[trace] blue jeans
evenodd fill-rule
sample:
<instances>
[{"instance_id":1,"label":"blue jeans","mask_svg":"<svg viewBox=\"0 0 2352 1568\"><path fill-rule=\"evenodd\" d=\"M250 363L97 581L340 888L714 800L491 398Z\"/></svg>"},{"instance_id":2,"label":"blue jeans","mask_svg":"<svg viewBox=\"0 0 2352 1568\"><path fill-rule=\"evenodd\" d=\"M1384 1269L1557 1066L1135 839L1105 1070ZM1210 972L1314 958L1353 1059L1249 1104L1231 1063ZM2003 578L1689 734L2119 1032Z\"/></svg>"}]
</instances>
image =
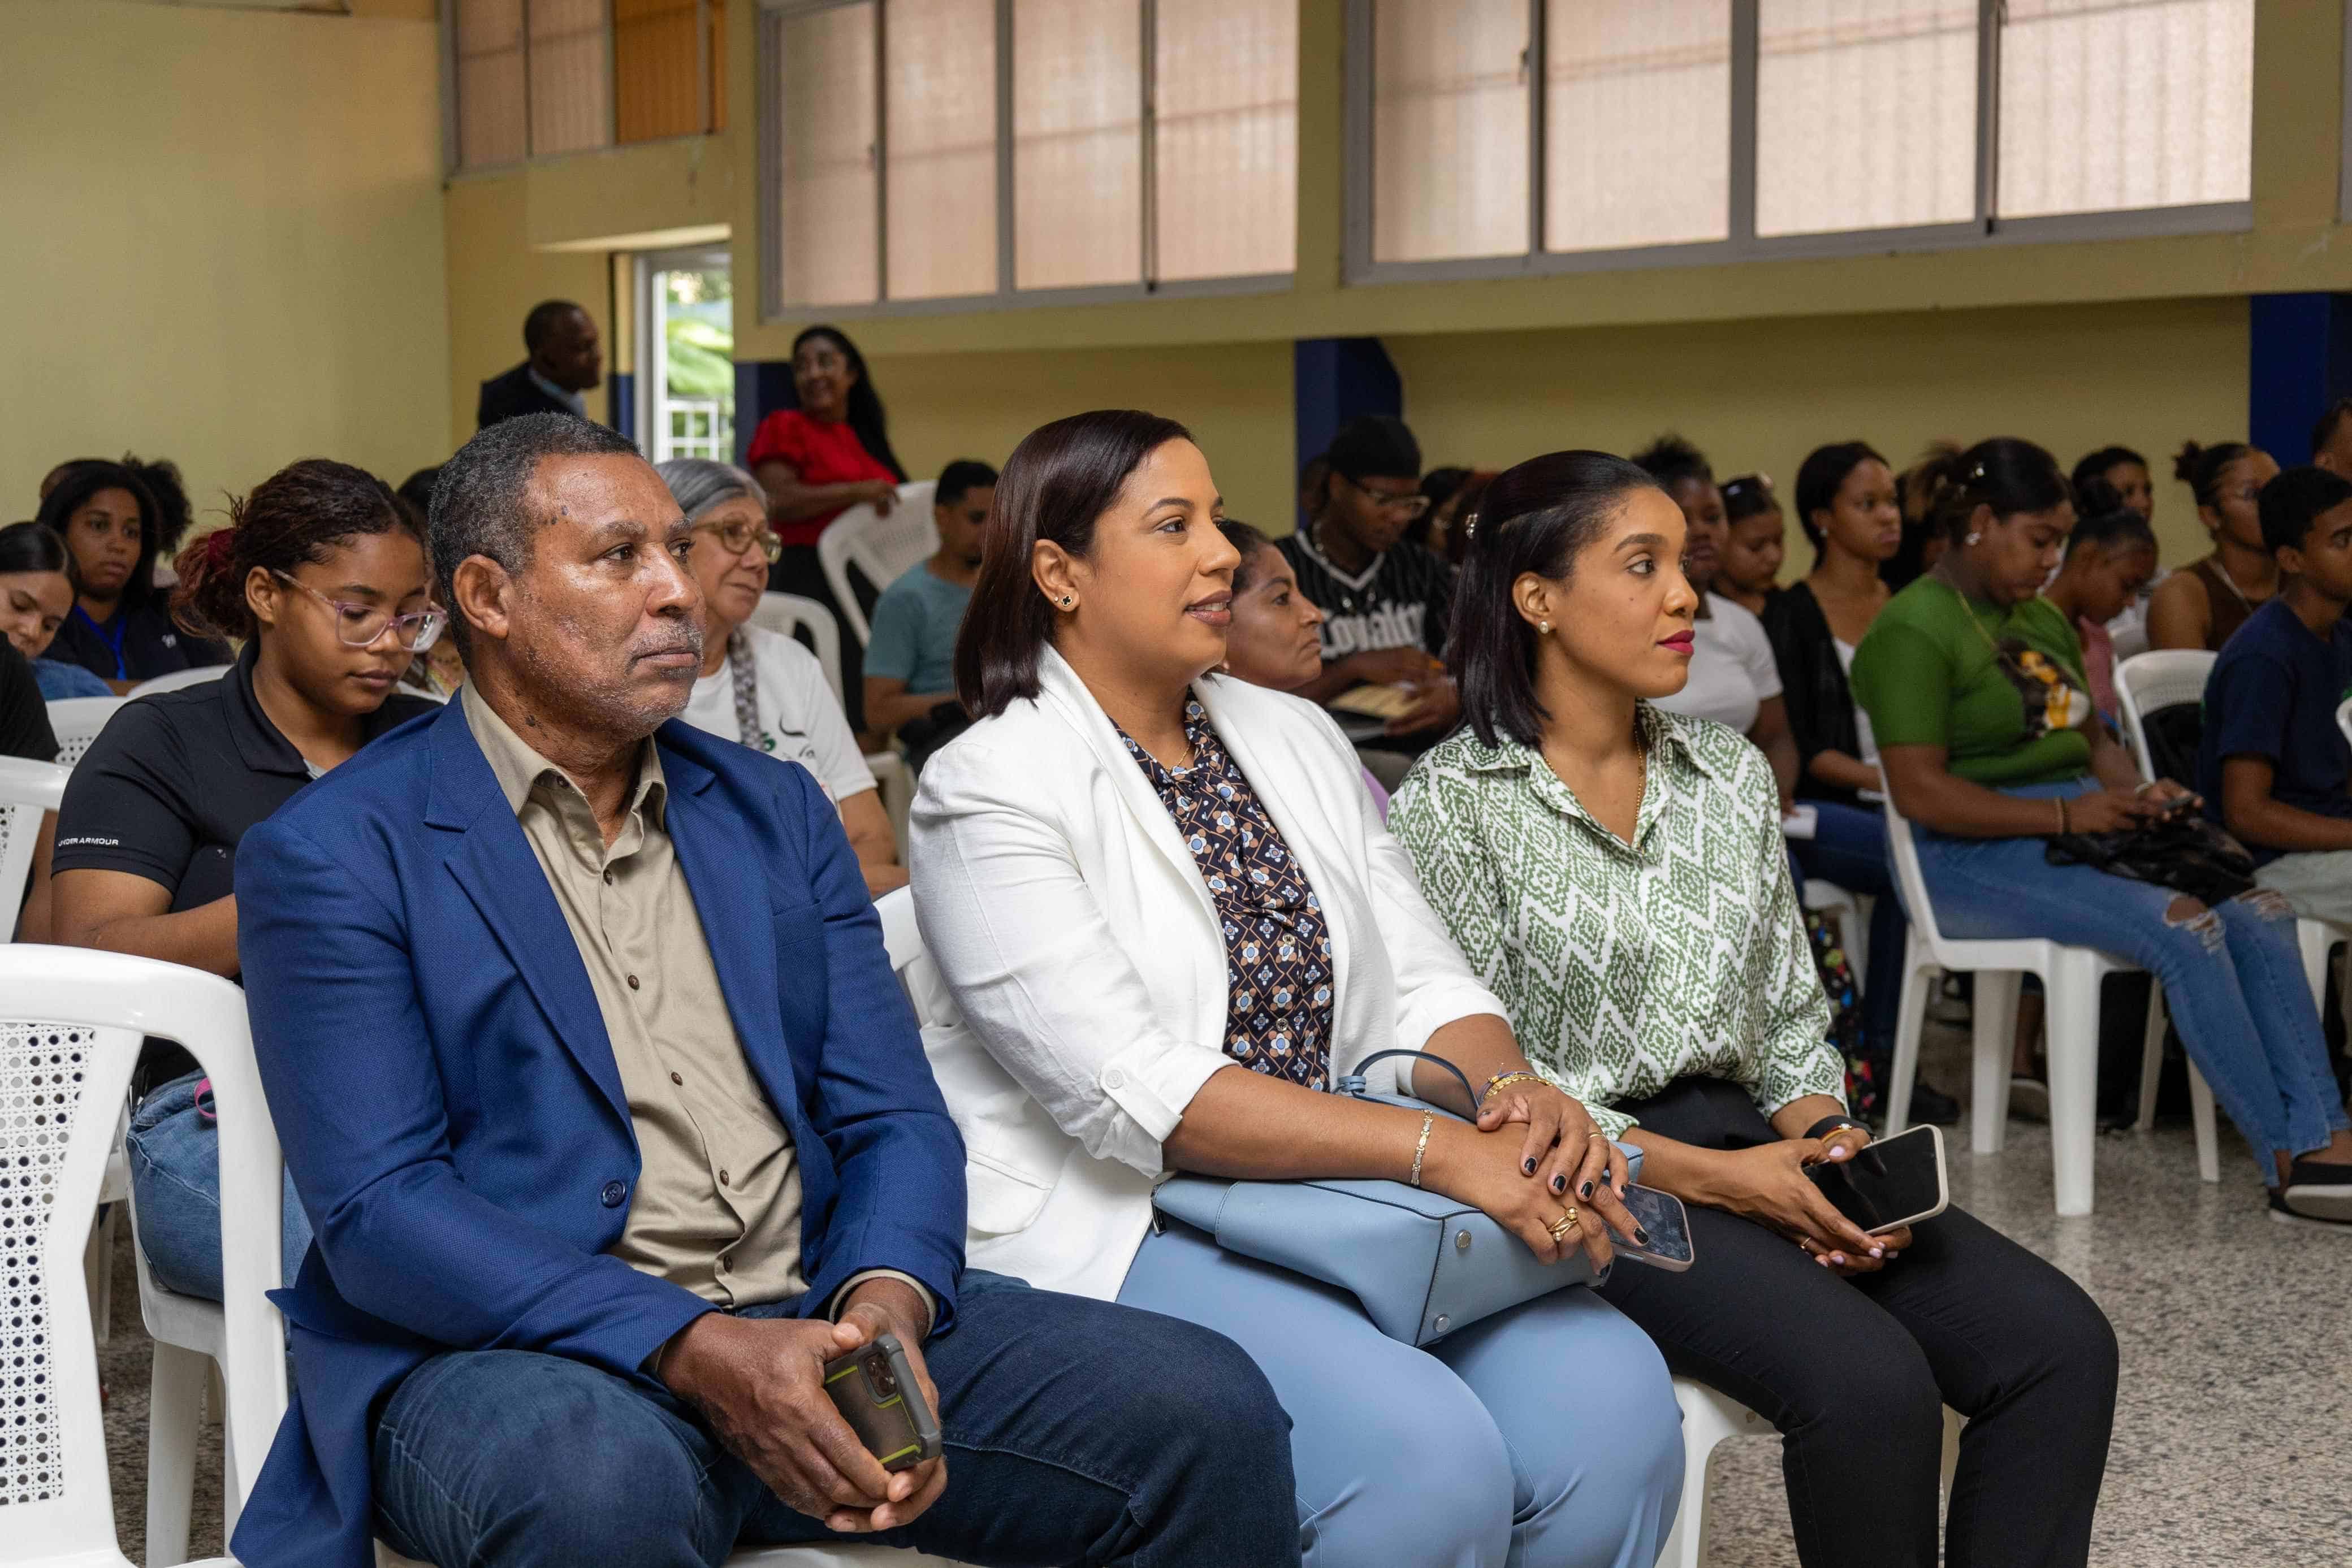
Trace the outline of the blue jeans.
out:
<instances>
[{"instance_id":1,"label":"blue jeans","mask_svg":"<svg viewBox=\"0 0 2352 1568\"><path fill-rule=\"evenodd\" d=\"M1651 1568L1676 1514L1684 1468L1679 1416L1664 1359L1646 1334L1588 1289L1567 1289L1481 1321L1423 1351L1384 1336L1347 1292L1221 1249L1200 1233L1174 1225L1144 1241L1120 1291L1121 1302L1189 1320L1233 1337L1257 1361L1289 1412L1305 1563L1323 1568Z\"/></svg>"},{"instance_id":2,"label":"blue jeans","mask_svg":"<svg viewBox=\"0 0 2352 1568\"><path fill-rule=\"evenodd\" d=\"M1868 931L1868 953L1879 982L1864 988L1863 1019L1867 1049L1876 1057L1890 1060L1899 1020L1902 957L1907 935L1907 922L1896 895L1883 813L1875 808L1814 800L1801 801L1817 810L1817 829L1812 840L1790 840L1790 851L1805 875L1820 878L1856 894L1874 898Z\"/></svg>"},{"instance_id":3,"label":"blue jeans","mask_svg":"<svg viewBox=\"0 0 2352 1568\"><path fill-rule=\"evenodd\" d=\"M964 1276L954 1323L924 1348L940 1398L950 1483L937 1503L907 1527L850 1539L787 1507L682 1404L649 1379L621 1377L573 1359L516 1350L445 1353L424 1363L397 1386L376 1422L373 1448L378 1532L402 1554L453 1568L715 1568L737 1547L867 1540L974 1563L1116 1563L1145 1568L1298 1563L1288 1423L1264 1375L1232 1342L1195 1326L971 1270ZM789 1301L747 1309L745 1318L791 1316Z\"/></svg>"},{"instance_id":4,"label":"blue jeans","mask_svg":"<svg viewBox=\"0 0 2352 1568\"><path fill-rule=\"evenodd\" d=\"M157 1284L175 1293L216 1301L224 1297L216 1127L199 1117L195 1089L203 1075L193 1072L153 1088L133 1112L126 1141L129 1172L136 1201L137 1237ZM282 1280L290 1284L311 1241L312 1230L289 1176L283 1179Z\"/></svg>"},{"instance_id":5,"label":"blue jeans","mask_svg":"<svg viewBox=\"0 0 2352 1568\"><path fill-rule=\"evenodd\" d=\"M2184 1046L2252 1152L2267 1186L2278 1182L2272 1151L2305 1154L2322 1147L2348 1122L2328 1064L2322 1028L2302 967L2292 909L2281 896L2261 890L2183 919L2169 913L2179 893L2082 866L2050 864L2041 838L1968 839L1918 830L1914 837L1941 930L1958 939L2044 938L2116 954L2150 971L2159 982ZM2097 788L2087 781L2007 789L2001 792L2023 799L2074 798Z\"/></svg>"}]
</instances>

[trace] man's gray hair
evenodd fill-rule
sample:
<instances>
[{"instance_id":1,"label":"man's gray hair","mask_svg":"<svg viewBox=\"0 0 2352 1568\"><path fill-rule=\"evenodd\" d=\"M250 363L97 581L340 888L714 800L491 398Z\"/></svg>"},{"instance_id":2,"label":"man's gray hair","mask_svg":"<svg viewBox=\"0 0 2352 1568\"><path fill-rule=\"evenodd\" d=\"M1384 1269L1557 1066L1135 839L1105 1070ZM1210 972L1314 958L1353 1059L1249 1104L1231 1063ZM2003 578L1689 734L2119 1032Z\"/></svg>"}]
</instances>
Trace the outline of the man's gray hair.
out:
<instances>
[{"instance_id":1,"label":"man's gray hair","mask_svg":"<svg viewBox=\"0 0 2352 1568\"><path fill-rule=\"evenodd\" d=\"M751 474L733 465L705 458L673 458L655 466L690 524L697 523L711 509L740 497L749 497L756 503L764 516L769 502L764 489Z\"/></svg>"},{"instance_id":2,"label":"man's gray hair","mask_svg":"<svg viewBox=\"0 0 2352 1568\"><path fill-rule=\"evenodd\" d=\"M427 528L437 599L452 610L450 629L464 650L467 634L462 614L457 613L453 584L456 568L471 555L486 556L514 574L528 564L532 532L548 519L532 510L528 495L538 464L550 457L640 454L633 442L607 428L571 414L542 413L506 419L479 432L440 468L433 491Z\"/></svg>"}]
</instances>

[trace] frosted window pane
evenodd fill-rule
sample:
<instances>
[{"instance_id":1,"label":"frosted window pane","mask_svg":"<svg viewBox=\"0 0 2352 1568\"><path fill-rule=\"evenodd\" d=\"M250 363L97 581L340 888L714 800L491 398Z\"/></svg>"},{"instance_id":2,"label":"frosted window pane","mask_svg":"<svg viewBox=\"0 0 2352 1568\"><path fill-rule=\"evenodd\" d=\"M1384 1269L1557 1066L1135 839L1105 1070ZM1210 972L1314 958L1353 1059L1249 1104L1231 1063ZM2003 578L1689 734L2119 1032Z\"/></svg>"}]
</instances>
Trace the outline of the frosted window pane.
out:
<instances>
[{"instance_id":1,"label":"frosted window pane","mask_svg":"<svg viewBox=\"0 0 2352 1568\"><path fill-rule=\"evenodd\" d=\"M875 8L867 3L789 16L781 23L779 84L781 160L778 194L782 237L780 274L785 302L801 306L871 302L877 298L878 267Z\"/></svg>"},{"instance_id":2,"label":"frosted window pane","mask_svg":"<svg viewBox=\"0 0 2352 1568\"><path fill-rule=\"evenodd\" d=\"M463 0L455 15L459 162L473 167L519 161L528 153L522 0Z\"/></svg>"},{"instance_id":3,"label":"frosted window pane","mask_svg":"<svg viewBox=\"0 0 2352 1568\"><path fill-rule=\"evenodd\" d=\"M1141 278L1141 20L1137 0L1013 0L1014 209L1017 287L1029 289L1139 282Z\"/></svg>"},{"instance_id":4,"label":"frosted window pane","mask_svg":"<svg viewBox=\"0 0 2352 1568\"><path fill-rule=\"evenodd\" d=\"M1730 0L1547 0L1545 101L1545 248L1566 251L1721 239L1728 236Z\"/></svg>"},{"instance_id":5,"label":"frosted window pane","mask_svg":"<svg viewBox=\"0 0 2352 1568\"><path fill-rule=\"evenodd\" d=\"M914 299L994 293L997 282L996 31L994 0L889 0L885 44L887 293L892 298Z\"/></svg>"},{"instance_id":6,"label":"frosted window pane","mask_svg":"<svg viewBox=\"0 0 2352 1568\"><path fill-rule=\"evenodd\" d=\"M1969 221L1976 213L1977 5L1950 0L1759 0L1757 229L1764 236Z\"/></svg>"},{"instance_id":7,"label":"frosted window pane","mask_svg":"<svg viewBox=\"0 0 2352 1568\"><path fill-rule=\"evenodd\" d=\"M611 143L611 73L604 0L529 0L530 152L537 155L603 147Z\"/></svg>"},{"instance_id":8,"label":"frosted window pane","mask_svg":"<svg viewBox=\"0 0 2352 1568\"><path fill-rule=\"evenodd\" d=\"M1377 0L1373 45L1373 258L1398 262L1523 253L1528 249L1528 177L1529 102L1526 67L1528 13L1525 5L1502 0Z\"/></svg>"},{"instance_id":9,"label":"frosted window pane","mask_svg":"<svg viewBox=\"0 0 2352 1568\"><path fill-rule=\"evenodd\" d=\"M1155 16L1155 200L1156 275L1164 280L1291 272L1296 261L1297 7L1258 0L1161 0Z\"/></svg>"},{"instance_id":10,"label":"frosted window pane","mask_svg":"<svg viewBox=\"0 0 2352 1568\"><path fill-rule=\"evenodd\" d=\"M1998 210L2012 217L2248 200L2250 196L2254 0L2010 0L2000 47Z\"/></svg>"}]
</instances>

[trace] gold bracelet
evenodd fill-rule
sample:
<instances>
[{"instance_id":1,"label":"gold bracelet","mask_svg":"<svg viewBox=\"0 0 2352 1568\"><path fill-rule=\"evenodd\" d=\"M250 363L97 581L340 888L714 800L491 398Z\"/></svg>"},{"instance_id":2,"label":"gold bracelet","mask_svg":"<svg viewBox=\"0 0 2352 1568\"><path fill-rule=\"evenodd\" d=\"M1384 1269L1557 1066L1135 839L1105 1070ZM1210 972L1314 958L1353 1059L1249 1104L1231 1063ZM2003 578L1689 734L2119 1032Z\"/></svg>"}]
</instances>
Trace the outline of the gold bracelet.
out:
<instances>
[{"instance_id":1,"label":"gold bracelet","mask_svg":"<svg viewBox=\"0 0 2352 1568\"><path fill-rule=\"evenodd\" d=\"M2061 837L2071 834L2070 817L2067 801L2063 798L2056 798L2059 814Z\"/></svg>"},{"instance_id":2,"label":"gold bracelet","mask_svg":"<svg viewBox=\"0 0 2352 1568\"><path fill-rule=\"evenodd\" d=\"M1548 1082L1538 1074L1528 1071L1514 1071L1491 1077L1479 1099L1477 1108L1481 1109L1497 1088L1508 1083L1524 1081L1548 1085Z\"/></svg>"},{"instance_id":3,"label":"gold bracelet","mask_svg":"<svg viewBox=\"0 0 2352 1568\"><path fill-rule=\"evenodd\" d=\"M1419 1135L1410 1172L1410 1184L1416 1188L1421 1187L1423 1165L1434 1120L1434 1108L1424 1111L1424 1119Z\"/></svg>"}]
</instances>

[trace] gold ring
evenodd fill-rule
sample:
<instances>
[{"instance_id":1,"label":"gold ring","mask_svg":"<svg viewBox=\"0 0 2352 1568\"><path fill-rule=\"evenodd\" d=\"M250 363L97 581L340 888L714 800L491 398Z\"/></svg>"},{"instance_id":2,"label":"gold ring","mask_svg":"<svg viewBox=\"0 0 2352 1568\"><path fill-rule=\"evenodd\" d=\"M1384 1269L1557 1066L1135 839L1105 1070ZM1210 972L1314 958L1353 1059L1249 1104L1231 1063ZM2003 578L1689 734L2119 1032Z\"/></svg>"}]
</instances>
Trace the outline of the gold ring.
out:
<instances>
[{"instance_id":1,"label":"gold ring","mask_svg":"<svg viewBox=\"0 0 2352 1568\"><path fill-rule=\"evenodd\" d=\"M1573 1207L1570 1207L1559 1220L1548 1228L1555 1241L1560 1240L1567 1232L1577 1226L1579 1219L1579 1211Z\"/></svg>"}]
</instances>

